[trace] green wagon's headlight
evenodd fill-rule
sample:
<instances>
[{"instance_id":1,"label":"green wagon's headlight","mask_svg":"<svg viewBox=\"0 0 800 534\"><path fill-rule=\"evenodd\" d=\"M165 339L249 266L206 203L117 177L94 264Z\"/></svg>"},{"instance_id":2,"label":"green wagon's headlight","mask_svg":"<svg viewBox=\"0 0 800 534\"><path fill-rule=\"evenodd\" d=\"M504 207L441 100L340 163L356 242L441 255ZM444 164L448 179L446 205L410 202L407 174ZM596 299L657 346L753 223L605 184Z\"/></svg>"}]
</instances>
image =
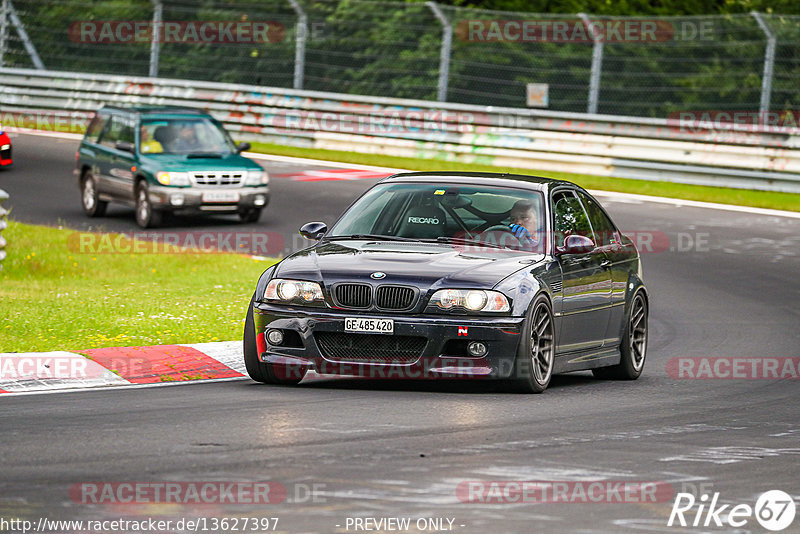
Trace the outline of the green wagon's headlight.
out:
<instances>
[{"instance_id":1,"label":"green wagon's headlight","mask_svg":"<svg viewBox=\"0 0 800 534\"><path fill-rule=\"evenodd\" d=\"M174 172L160 171L156 173L156 178L159 183L166 186L186 186L190 185L189 177L187 172Z\"/></svg>"},{"instance_id":2,"label":"green wagon's headlight","mask_svg":"<svg viewBox=\"0 0 800 534\"><path fill-rule=\"evenodd\" d=\"M245 185L250 186L254 186L267 185L269 182L269 176L266 171L258 170L250 170L245 174L247 174L245 182Z\"/></svg>"}]
</instances>

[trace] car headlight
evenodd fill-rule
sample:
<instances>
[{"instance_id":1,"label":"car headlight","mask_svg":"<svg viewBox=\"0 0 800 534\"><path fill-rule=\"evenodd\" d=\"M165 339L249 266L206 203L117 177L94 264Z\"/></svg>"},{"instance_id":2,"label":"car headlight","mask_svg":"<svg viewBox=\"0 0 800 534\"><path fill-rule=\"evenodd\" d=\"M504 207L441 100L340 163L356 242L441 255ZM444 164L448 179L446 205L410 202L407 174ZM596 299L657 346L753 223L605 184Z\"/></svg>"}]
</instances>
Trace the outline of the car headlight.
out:
<instances>
[{"instance_id":1,"label":"car headlight","mask_svg":"<svg viewBox=\"0 0 800 534\"><path fill-rule=\"evenodd\" d=\"M316 282L282 279L273 279L268 284L265 290L264 298L269 301L273 301L282 303L317 304L324 302L324 297L320 285Z\"/></svg>"},{"instance_id":2,"label":"car headlight","mask_svg":"<svg viewBox=\"0 0 800 534\"><path fill-rule=\"evenodd\" d=\"M187 172L175 172L161 171L156 173L156 178L159 183L166 186L186 186L190 185L189 177Z\"/></svg>"},{"instance_id":3,"label":"car headlight","mask_svg":"<svg viewBox=\"0 0 800 534\"><path fill-rule=\"evenodd\" d=\"M267 172L262 170L252 170L247 172L247 176L245 181L245 185L249 186L253 186L266 185L269 183L269 176Z\"/></svg>"},{"instance_id":4,"label":"car headlight","mask_svg":"<svg viewBox=\"0 0 800 534\"><path fill-rule=\"evenodd\" d=\"M507 312L511 309L507 298L500 292L488 290L474 290L444 289L436 291L430 300L429 307L440 310L465 310L469 312Z\"/></svg>"},{"instance_id":5,"label":"car headlight","mask_svg":"<svg viewBox=\"0 0 800 534\"><path fill-rule=\"evenodd\" d=\"M6 144L1 146L0 145L0 150L7 150L11 148L11 146L10 144Z\"/></svg>"}]
</instances>

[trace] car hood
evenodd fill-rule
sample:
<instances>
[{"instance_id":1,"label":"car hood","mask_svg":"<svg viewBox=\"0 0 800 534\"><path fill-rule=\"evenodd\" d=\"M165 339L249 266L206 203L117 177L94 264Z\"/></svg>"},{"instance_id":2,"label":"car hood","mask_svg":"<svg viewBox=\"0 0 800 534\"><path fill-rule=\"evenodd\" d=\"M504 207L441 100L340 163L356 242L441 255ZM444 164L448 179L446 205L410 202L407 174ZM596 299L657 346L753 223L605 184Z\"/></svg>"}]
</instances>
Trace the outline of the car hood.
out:
<instances>
[{"instance_id":1,"label":"car hood","mask_svg":"<svg viewBox=\"0 0 800 534\"><path fill-rule=\"evenodd\" d=\"M169 154L163 154L159 155L141 155L142 164L149 168L157 170L166 170L176 172L188 172L210 170L242 170L247 169L258 170L262 169L258 164L247 158L238 154L228 154L221 157L194 157L190 158L185 155Z\"/></svg>"},{"instance_id":2,"label":"car hood","mask_svg":"<svg viewBox=\"0 0 800 534\"><path fill-rule=\"evenodd\" d=\"M444 287L491 288L508 276L543 259L543 255L496 249L483 249L479 251L471 251L457 245L443 244L409 243L359 240L327 242L291 255L278 264L274 277L319 281L327 286L342 281L366 281L379 282L370 277L371 273L382 272L386 275L379 283L412 285L422 290Z\"/></svg>"}]
</instances>

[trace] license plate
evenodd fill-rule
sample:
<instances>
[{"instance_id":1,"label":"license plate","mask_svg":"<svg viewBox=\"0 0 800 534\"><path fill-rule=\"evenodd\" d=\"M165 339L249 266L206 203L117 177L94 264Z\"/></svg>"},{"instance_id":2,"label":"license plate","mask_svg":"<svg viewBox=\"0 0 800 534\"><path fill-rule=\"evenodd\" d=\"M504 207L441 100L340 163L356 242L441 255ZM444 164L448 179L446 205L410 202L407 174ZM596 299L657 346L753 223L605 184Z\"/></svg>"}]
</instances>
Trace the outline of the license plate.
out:
<instances>
[{"instance_id":1,"label":"license plate","mask_svg":"<svg viewBox=\"0 0 800 534\"><path fill-rule=\"evenodd\" d=\"M345 331L348 332L374 333L389 334L393 334L393 319L374 319L352 318L345 318Z\"/></svg>"},{"instance_id":2,"label":"license plate","mask_svg":"<svg viewBox=\"0 0 800 534\"><path fill-rule=\"evenodd\" d=\"M202 201L205 203L222 202L226 203L231 202L238 202L240 197L239 193L235 191L210 191L202 193Z\"/></svg>"}]
</instances>

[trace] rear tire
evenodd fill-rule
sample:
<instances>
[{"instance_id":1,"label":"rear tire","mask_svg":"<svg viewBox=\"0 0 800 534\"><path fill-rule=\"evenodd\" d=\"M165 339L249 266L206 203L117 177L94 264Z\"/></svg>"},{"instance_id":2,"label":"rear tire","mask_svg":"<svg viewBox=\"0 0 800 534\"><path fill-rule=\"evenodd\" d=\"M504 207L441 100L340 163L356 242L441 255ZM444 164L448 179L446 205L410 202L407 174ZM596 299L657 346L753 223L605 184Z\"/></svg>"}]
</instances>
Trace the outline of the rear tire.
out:
<instances>
[{"instance_id":1,"label":"rear tire","mask_svg":"<svg viewBox=\"0 0 800 534\"><path fill-rule=\"evenodd\" d=\"M90 170L86 170L83 175L81 182L81 194L83 210L88 217L102 217L105 213L107 208L108 202L99 200L99 194L97 188L97 182Z\"/></svg>"},{"instance_id":2,"label":"rear tire","mask_svg":"<svg viewBox=\"0 0 800 534\"><path fill-rule=\"evenodd\" d=\"M249 376L255 381L268 384L296 385L303 379L306 373L305 369L297 371L294 376L290 377L282 376L286 373L276 373L272 365L260 361L257 347L253 312L254 296L248 306L243 335L243 351L245 366Z\"/></svg>"},{"instance_id":3,"label":"rear tire","mask_svg":"<svg viewBox=\"0 0 800 534\"><path fill-rule=\"evenodd\" d=\"M620 347L621 358L620 363L614 366L597 368L591 371L596 378L623 380L635 380L641 375L645 362L647 346L648 318L648 304L643 292L639 291L633 296Z\"/></svg>"},{"instance_id":4,"label":"rear tire","mask_svg":"<svg viewBox=\"0 0 800 534\"><path fill-rule=\"evenodd\" d=\"M548 299L544 295L540 295L530 307L523 328L523 338L520 342L512 370L512 377L506 381L506 390L522 393L541 393L548 387L553 371L555 354L554 333L554 323L553 316Z\"/></svg>"},{"instance_id":5,"label":"rear tire","mask_svg":"<svg viewBox=\"0 0 800 534\"><path fill-rule=\"evenodd\" d=\"M141 181L136 188L136 223L142 228L152 228L160 225L162 220L162 213L156 211L155 212L149 199L148 187L144 181Z\"/></svg>"}]
</instances>

